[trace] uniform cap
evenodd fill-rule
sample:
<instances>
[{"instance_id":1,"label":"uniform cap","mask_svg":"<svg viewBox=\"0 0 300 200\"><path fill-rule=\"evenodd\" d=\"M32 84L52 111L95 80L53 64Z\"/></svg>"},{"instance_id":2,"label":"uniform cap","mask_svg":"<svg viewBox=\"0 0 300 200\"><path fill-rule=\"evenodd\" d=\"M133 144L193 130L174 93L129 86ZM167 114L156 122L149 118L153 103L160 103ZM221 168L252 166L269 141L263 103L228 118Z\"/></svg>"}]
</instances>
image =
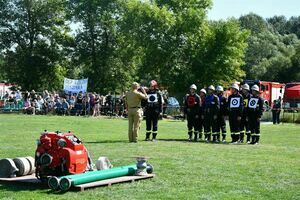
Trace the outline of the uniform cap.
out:
<instances>
[{"instance_id":1,"label":"uniform cap","mask_svg":"<svg viewBox=\"0 0 300 200\"><path fill-rule=\"evenodd\" d=\"M202 92L205 94L207 93L205 89L204 88L199 91Z\"/></svg>"},{"instance_id":2,"label":"uniform cap","mask_svg":"<svg viewBox=\"0 0 300 200\"><path fill-rule=\"evenodd\" d=\"M211 84L208 88L208 90L211 90L215 91L215 87L212 85Z\"/></svg>"},{"instance_id":3,"label":"uniform cap","mask_svg":"<svg viewBox=\"0 0 300 200\"><path fill-rule=\"evenodd\" d=\"M235 84L232 84L231 88L236 89L238 91L239 91L239 87L238 84L234 83Z\"/></svg>"},{"instance_id":4,"label":"uniform cap","mask_svg":"<svg viewBox=\"0 0 300 200\"><path fill-rule=\"evenodd\" d=\"M192 89L197 90L197 86L194 84L193 83L190 87L190 89Z\"/></svg>"},{"instance_id":5,"label":"uniform cap","mask_svg":"<svg viewBox=\"0 0 300 200\"><path fill-rule=\"evenodd\" d=\"M250 88L248 84L246 83L242 85L241 88L246 90L250 91Z\"/></svg>"},{"instance_id":6,"label":"uniform cap","mask_svg":"<svg viewBox=\"0 0 300 200\"><path fill-rule=\"evenodd\" d=\"M252 91L256 91L259 92L259 87L257 85L253 85L251 88Z\"/></svg>"},{"instance_id":7,"label":"uniform cap","mask_svg":"<svg viewBox=\"0 0 300 200\"><path fill-rule=\"evenodd\" d=\"M221 92L225 91L224 90L222 86L217 86L216 91Z\"/></svg>"}]
</instances>

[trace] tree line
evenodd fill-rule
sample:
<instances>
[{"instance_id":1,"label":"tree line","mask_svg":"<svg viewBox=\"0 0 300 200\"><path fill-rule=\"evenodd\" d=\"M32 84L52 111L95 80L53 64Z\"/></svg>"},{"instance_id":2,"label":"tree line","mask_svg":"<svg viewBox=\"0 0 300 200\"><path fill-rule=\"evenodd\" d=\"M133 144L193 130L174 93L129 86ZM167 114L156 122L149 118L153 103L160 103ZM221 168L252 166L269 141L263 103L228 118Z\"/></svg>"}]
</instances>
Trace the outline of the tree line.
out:
<instances>
[{"instance_id":1,"label":"tree line","mask_svg":"<svg viewBox=\"0 0 300 200\"><path fill-rule=\"evenodd\" d=\"M231 18L226 20L212 21L207 19L207 13L213 2L209 0L100 0L1 0L0 5L0 79L20 85L24 89L62 89L63 77L78 79L83 78L89 78L89 91L104 93L111 91L121 92L127 90L132 81L139 81L146 85L150 79L157 79L160 84L166 87L172 92L184 92L187 86L194 82L200 87L212 84L221 84L226 86L233 81L246 78L285 82L300 80L300 17L294 17L287 19L282 16L276 16L269 19L265 19L253 13L243 16L238 19Z\"/></svg>"}]
</instances>

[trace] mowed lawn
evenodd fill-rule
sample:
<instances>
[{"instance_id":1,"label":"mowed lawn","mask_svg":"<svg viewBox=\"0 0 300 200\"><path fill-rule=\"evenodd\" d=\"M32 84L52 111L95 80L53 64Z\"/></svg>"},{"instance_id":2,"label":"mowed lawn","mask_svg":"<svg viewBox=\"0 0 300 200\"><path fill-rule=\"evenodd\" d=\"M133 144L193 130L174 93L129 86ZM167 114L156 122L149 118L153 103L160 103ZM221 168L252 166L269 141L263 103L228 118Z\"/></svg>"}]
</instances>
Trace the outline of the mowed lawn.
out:
<instances>
[{"instance_id":1,"label":"mowed lawn","mask_svg":"<svg viewBox=\"0 0 300 200\"><path fill-rule=\"evenodd\" d=\"M53 193L51 190L24 184L22 185L0 184L0 199L110 199L249 199L300 199L300 126L292 124L276 125L262 125L262 131L261 144L256 146L248 145L211 144L187 142L186 122L164 120L159 122L159 139L156 143L143 141L145 126L144 121L141 129L140 142L136 144L127 142L127 120L121 119L102 119L79 117L9 115L0 115L0 158L11 158L25 156L33 156L36 148L36 141L43 130L54 131L72 131L83 140L94 161L100 156L107 156L114 166L127 165L135 162L134 156L142 155L152 157L149 161L155 168L156 178L130 183L119 184L109 187L101 187L79 192Z\"/></svg>"}]
</instances>

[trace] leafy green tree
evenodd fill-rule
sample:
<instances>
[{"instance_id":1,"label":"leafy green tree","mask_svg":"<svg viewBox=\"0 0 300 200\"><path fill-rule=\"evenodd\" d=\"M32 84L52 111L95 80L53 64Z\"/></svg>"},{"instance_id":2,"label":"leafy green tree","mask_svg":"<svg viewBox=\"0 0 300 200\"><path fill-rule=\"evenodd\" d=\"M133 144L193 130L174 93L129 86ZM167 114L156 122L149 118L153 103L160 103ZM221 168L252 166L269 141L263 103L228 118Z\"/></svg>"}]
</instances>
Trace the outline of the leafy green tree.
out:
<instances>
[{"instance_id":1,"label":"leafy green tree","mask_svg":"<svg viewBox=\"0 0 300 200\"><path fill-rule=\"evenodd\" d=\"M134 56L129 52L124 51L126 42L122 36L121 31L118 24L122 15L122 3L116 0L108 1L86 0L70 0L68 3L70 18L73 22L80 25L75 36L76 46L73 57L75 65L82 67L82 76L89 78L89 90L101 92L107 92L111 90L124 90L134 75Z\"/></svg>"},{"instance_id":2,"label":"leafy green tree","mask_svg":"<svg viewBox=\"0 0 300 200\"><path fill-rule=\"evenodd\" d=\"M270 27L267 22L264 18L256 14L252 13L242 16L239 18L240 24L243 29L247 29L251 31L252 34L257 34L263 32L264 32L270 29Z\"/></svg>"},{"instance_id":3,"label":"leafy green tree","mask_svg":"<svg viewBox=\"0 0 300 200\"><path fill-rule=\"evenodd\" d=\"M0 4L0 27L2 27L2 31L0 31L0 47L4 54L4 69L6 78L11 82L17 83L24 89L39 89L50 88L57 89L62 88L62 79L65 73L64 68L60 64L64 57L64 51L65 41L69 41L68 28L65 22L64 1L60 0L42 1L44 0L3 0Z\"/></svg>"}]
</instances>

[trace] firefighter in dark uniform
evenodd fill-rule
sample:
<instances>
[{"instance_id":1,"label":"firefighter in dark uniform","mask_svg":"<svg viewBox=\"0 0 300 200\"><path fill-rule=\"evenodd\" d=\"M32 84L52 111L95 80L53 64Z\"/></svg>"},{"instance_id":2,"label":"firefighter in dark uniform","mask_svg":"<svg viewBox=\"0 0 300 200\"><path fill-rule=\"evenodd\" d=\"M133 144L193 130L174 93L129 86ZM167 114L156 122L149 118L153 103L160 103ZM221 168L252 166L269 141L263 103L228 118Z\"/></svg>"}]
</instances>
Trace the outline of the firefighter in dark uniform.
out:
<instances>
[{"instance_id":1,"label":"firefighter in dark uniform","mask_svg":"<svg viewBox=\"0 0 300 200\"><path fill-rule=\"evenodd\" d=\"M204 114L205 140L206 142L210 142L211 138L211 132L213 136L213 142L217 142L218 128L217 121L217 117L220 107L219 98L214 94L215 90L214 85L213 87L212 85L208 87L208 94L206 97L205 101Z\"/></svg>"},{"instance_id":2,"label":"firefighter in dark uniform","mask_svg":"<svg viewBox=\"0 0 300 200\"><path fill-rule=\"evenodd\" d=\"M146 126L146 136L145 140L149 142L151 134L152 132L152 141L155 141L156 139L158 127L158 122L159 116L163 115L162 114L163 108L162 96L159 91L157 86L158 86L156 81L152 80L150 83L149 91L148 89L147 94L148 98L146 103L145 101L145 106Z\"/></svg>"},{"instance_id":3,"label":"firefighter in dark uniform","mask_svg":"<svg viewBox=\"0 0 300 200\"><path fill-rule=\"evenodd\" d=\"M205 89L204 88L200 90L199 94L201 102L200 108L199 112L200 110L199 119L199 140L202 140L202 138L204 127L204 109L205 103L206 93L207 93Z\"/></svg>"},{"instance_id":4,"label":"firefighter in dark uniform","mask_svg":"<svg viewBox=\"0 0 300 200\"><path fill-rule=\"evenodd\" d=\"M195 84L192 84L190 87L190 93L186 95L184 103L184 113L187 118L187 123L189 139L187 140L192 141L193 131L194 133L194 141L197 141L199 130L199 111L201 103L200 97L196 93L197 88Z\"/></svg>"},{"instance_id":5,"label":"firefighter in dark uniform","mask_svg":"<svg viewBox=\"0 0 300 200\"><path fill-rule=\"evenodd\" d=\"M259 95L260 93L259 88L257 85L253 85L251 88L252 91L252 95L248 103L247 114L248 112L249 124L251 132L251 136L252 140L250 144L258 144L260 139L260 120L263 113L263 100Z\"/></svg>"},{"instance_id":6,"label":"firefighter in dark uniform","mask_svg":"<svg viewBox=\"0 0 300 200\"><path fill-rule=\"evenodd\" d=\"M251 133L249 128L249 124L247 114L247 108L250 97L251 99L250 89L249 85L246 83L241 86L242 90L241 89L241 94L243 97L243 105L244 107L241 119L240 130L240 143L243 143L244 141L244 136L246 133L247 139L247 143L250 143Z\"/></svg>"},{"instance_id":7,"label":"firefighter in dark uniform","mask_svg":"<svg viewBox=\"0 0 300 200\"><path fill-rule=\"evenodd\" d=\"M233 84L231 87L231 92L233 93L229 96L228 100L229 118L229 122L231 134L232 141L231 142L232 144L236 144L239 140L240 130L240 124L241 118L243 111L243 99L242 95L239 94L239 87L237 84Z\"/></svg>"},{"instance_id":8,"label":"firefighter in dark uniform","mask_svg":"<svg viewBox=\"0 0 300 200\"><path fill-rule=\"evenodd\" d=\"M219 111L217 120L218 124L218 129L217 142L221 141L220 140L220 131L222 134L222 142L226 142L226 127L225 116L228 115L228 110L227 99L223 94L224 90L222 86L217 86L216 90L218 98L219 98L220 106L220 111Z\"/></svg>"}]
</instances>

